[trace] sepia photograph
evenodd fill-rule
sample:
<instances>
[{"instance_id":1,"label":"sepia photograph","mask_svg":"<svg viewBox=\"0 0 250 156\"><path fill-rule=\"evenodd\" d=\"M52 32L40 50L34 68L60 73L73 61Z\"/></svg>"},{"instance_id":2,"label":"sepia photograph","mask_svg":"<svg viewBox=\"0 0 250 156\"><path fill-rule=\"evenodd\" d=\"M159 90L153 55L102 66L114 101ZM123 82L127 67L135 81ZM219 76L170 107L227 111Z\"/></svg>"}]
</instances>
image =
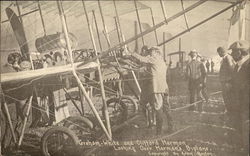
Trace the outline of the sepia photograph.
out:
<instances>
[{"instance_id":1,"label":"sepia photograph","mask_svg":"<svg viewBox=\"0 0 250 156\"><path fill-rule=\"evenodd\" d=\"M250 84L250 0L29 0L5 0L0 2L1 13L0 36L0 139L0 156L249 156L249 140L250 130L249 126Z\"/></svg>"}]
</instances>

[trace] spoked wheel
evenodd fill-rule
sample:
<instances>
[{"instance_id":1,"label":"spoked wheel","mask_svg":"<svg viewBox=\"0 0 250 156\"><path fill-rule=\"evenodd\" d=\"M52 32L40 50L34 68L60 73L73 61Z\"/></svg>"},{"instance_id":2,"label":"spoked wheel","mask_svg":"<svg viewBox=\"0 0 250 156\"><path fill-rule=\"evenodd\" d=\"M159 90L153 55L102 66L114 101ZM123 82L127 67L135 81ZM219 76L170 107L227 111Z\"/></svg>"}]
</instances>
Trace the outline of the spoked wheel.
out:
<instances>
[{"instance_id":1,"label":"spoked wheel","mask_svg":"<svg viewBox=\"0 0 250 156\"><path fill-rule=\"evenodd\" d=\"M57 126L58 127L53 127L47 131L45 133L42 138L41 143L41 149L44 156L65 156L72 155L72 149L74 149L76 145L78 145L79 142L77 136L72 131L65 127L61 127Z\"/></svg>"},{"instance_id":2,"label":"spoked wheel","mask_svg":"<svg viewBox=\"0 0 250 156\"><path fill-rule=\"evenodd\" d=\"M134 116L138 111L138 105L135 99L134 99L130 96L122 96L121 98L122 102L126 104L128 111L128 117Z\"/></svg>"},{"instance_id":3,"label":"spoked wheel","mask_svg":"<svg viewBox=\"0 0 250 156\"><path fill-rule=\"evenodd\" d=\"M107 104L109 115L111 122L111 124L120 124L127 120L128 116L128 110L126 105L123 101L118 98L112 98L108 100L107 99ZM103 115L104 117L104 114Z\"/></svg>"},{"instance_id":4,"label":"spoked wheel","mask_svg":"<svg viewBox=\"0 0 250 156\"><path fill-rule=\"evenodd\" d=\"M75 133L80 140L89 140L89 141L94 139L94 132L93 127L94 127L92 122L87 118L82 116L72 116L62 121L64 122L63 126L68 128Z\"/></svg>"}]
</instances>

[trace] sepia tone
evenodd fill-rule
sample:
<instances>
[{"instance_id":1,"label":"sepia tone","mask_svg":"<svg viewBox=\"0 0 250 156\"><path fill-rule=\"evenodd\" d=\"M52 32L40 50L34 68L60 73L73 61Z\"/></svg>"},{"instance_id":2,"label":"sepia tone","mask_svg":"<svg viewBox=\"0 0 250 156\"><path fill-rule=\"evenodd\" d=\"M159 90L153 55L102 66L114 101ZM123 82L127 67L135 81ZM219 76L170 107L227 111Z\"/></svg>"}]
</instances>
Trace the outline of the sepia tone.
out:
<instances>
[{"instance_id":1,"label":"sepia tone","mask_svg":"<svg viewBox=\"0 0 250 156\"><path fill-rule=\"evenodd\" d=\"M250 33L250 1L246 0L122 0L32 1L1 1L1 39L0 43L1 75L1 88L0 131L1 137L0 156L82 156L89 155L100 156L111 156L115 155L136 156L249 156L249 106L250 68L249 55Z\"/></svg>"}]
</instances>

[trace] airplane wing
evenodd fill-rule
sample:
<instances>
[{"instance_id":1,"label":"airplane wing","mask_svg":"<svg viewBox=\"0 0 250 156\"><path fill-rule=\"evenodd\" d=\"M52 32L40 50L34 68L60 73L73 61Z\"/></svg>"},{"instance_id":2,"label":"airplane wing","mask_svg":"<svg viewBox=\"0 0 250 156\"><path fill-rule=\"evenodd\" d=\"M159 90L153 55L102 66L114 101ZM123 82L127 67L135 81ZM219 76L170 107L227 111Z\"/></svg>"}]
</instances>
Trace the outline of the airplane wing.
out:
<instances>
[{"instance_id":1,"label":"airplane wing","mask_svg":"<svg viewBox=\"0 0 250 156\"><path fill-rule=\"evenodd\" d=\"M13 82L18 81L18 82L25 81L29 80L42 78L46 76L47 77L51 76L55 76L59 74L67 74L71 73L72 69L72 67L69 63L69 65L59 66L52 67L40 69L25 71L18 72L6 73L1 74L1 83ZM82 73L88 73L95 70L98 66L99 65L95 62L90 62L86 64L76 69L76 70L81 72ZM76 66L81 63L80 62L78 63L74 63L75 67Z\"/></svg>"}]
</instances>

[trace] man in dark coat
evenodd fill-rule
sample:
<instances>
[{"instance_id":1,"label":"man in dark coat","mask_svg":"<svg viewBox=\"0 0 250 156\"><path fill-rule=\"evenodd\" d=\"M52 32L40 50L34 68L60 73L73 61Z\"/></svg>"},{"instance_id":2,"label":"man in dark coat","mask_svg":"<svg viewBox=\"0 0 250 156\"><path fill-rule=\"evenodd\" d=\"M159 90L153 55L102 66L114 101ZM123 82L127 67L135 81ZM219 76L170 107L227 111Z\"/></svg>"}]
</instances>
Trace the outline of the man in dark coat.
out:
<instances>
[{"instance_id":1,"label":"man in dark coat","mask_svg":"<svg viewBox=\"0 0 250 156\"><path fill-rule=\"evenodd\" d=\"M206 74L206 71L204 67L201 62L200 62L196 59L197 55L197 54L196 50L192 50L189 54L191 58L191 60L187 66L187 72L186 70L188 82L188 87L190 95L190 104L195 103L193 102L202 100L201 92L202 86L205 82L201 82L205 80L204 78ZM196 105L198 106L198 111L202 112L202 102L200 102ZM189 109L190 111L194 111L195 110L195 106L193 104ZM196 99L197 96L197 101Z\"/></svg>"},{"instance_id":2,"label":"man in dark coat","mask_svg":"<svg viewBox=\"0 0 250 156\"><path fill-rule=\"evenodd\" d=\"M163 121L164 111L167 115L168 121L168 131L172 131L173 126L172 123L172 119L169 113L170 112L163 108L164 96L169 95L167 82L166 79L167 66L163 58L163 54L160 48L156 46L149 49L150 55L151 56L148 56L144 57L136 53L131 53L132 56L138 60L143 63L146 63L150 68L150 74L151 74L150 78L151 80L149 84L149 88L148 88L151 93L151 102L150 102L156 114L156 131L157 135L160 135L162 131Z\"/></svg>"},{"instance_id":3,"label":"man in dark coat","mask_svg":"<svg viewBox=\"0 0 250 156\"><path fill-rule=\"evenodd\" d=\"M227 114L229 118L231 117L230 113L232 112L232 92L232 86L231 82L232 80L233 70L235 66L235 62L232 57L232 56L227 53L224 47L218 47L217 50L218 55L222 58L221 63L220 69L219 72L219 77L222 89L222 95L224 102Z\"/></svg>"},{"instance_id":4,"label":"man in dark coat","mask_svg":"<svg viewBox=\"0 0 250 156\"><path fill-rule=\"evenodd\" d=\"M241 137L242 144L247 149L245 150L249 150L249 125L247 125L247 123L249 124L249 106L250 84L250 70L249 49L249 44L247 41L241 40L243 41L238 41L233 43L230 47L231 48L228 48L232 50L232 54L231 54L236 63L233 73L232 82L233 93L232 114L231 120L233 128L235 128L238 133Z\"/></svg>"}]
</instances>

